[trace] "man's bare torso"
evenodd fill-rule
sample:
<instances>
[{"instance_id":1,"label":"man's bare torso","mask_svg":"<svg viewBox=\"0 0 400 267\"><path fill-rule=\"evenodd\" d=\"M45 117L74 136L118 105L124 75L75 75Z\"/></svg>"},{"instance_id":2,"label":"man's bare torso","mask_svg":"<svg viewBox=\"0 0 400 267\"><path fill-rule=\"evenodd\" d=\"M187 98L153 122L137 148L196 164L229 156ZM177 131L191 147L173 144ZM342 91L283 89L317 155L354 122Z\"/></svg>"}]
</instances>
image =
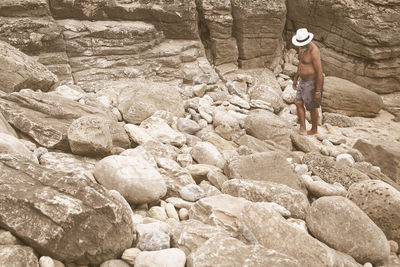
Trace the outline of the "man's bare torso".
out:
<instances>
[{"instance_id":1,"label":"man's bare torso","mask_svg":"<svg viewBox=\"0 0 400 267\"><path fill-rule=\"evenodd\" d=\"M317 52L319 53L318 48L315 44L311 43L310 43L307 49L308 50L299 49L299 56L298 73L302 80L316 77L317 73L317 71L314 66L313 63L313 53Z\"/></svg>"}]
</instances>

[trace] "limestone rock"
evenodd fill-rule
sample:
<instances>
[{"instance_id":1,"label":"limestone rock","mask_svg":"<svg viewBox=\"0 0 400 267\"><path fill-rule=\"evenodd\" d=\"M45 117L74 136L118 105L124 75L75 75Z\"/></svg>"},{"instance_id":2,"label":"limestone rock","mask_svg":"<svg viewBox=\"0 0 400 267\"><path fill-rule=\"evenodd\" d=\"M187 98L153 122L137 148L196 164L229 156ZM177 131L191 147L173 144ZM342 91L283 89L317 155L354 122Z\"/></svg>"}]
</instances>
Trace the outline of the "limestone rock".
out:
<instances>
[{"instance_id":1,"label":"limestone rock","mask_svg":"<svg viewBox=\"0 0 400 267\"><path fill-rule=\"evenodd\" d=\"M223 183L228 180L228 176L227 178L223 173L219 172L211 171L209 173L208 171L207 177L208 181L213 185L220 190L221 190Z\"/></svg>"},{"instance_id":2,"label":"limestone rock","mask_svg":"<svg viewBox=\"0 0 400 267\"><path fill-rule=\"evenodd\" d=\"M376 264L384 262L389 256L390 251L389 244L382 230L355 204L347 198L338 196L333 196L329 197L322 197L313 202L306 219L308 228L313 235L331 247L350 255L358 262L362 263L371 262Z\"/></svg>"},{"instance_id":3,"label":"limestone rock","mask_svg":"<svg viewBox=\"0 0 400 267\"><path fill-rule=\"evenodd\" d=\"M181 188L180 192L180 196L185 200L194 202L202 198L206 195L203 189L199 186L195 184L189 184Z\"/></svg>"},{"instance_id":4,"label":"limestone rock","mask_svg":"<svg viewBox=\"0 0 400 267\"><path fill-rule=\"evenodd\" d=\"M184 267L186 262L186 257L185 253L181 250L176 248L172 248L168 249L165 249L157 251L146 252L141 252L137 257L135 263L135 267L159 266L172 267Z\"/></svg>"},{"instance_id":5,"label":"limestone rock","mask_svg":"<svg viewBox=\"0 0 400 267\"><path fill-rule=\"evenodd\" d=\"M168 218L171 218L176 220L179 221L179 216L173 204L169 203L167 203L165 207L165 208Z\"/></svg>"},{"instance_id":6,"label":"limestone rock","mask_svg":"<svg viewBox=\"0 0 400 267\"><path fill-rule=\"evenodd\" d=\"M391 178L394 182L400 183L400 144L397 142L389 142L381 141L375 144L362 139L358 139L353 147L361 152L365 158L365 160L371 163L376 166L379 166L384 174Z\"/></svg>"},{"instance_id":7,"label":"limestone rock","mask_svg":"<svg viewBox=\"0 0 400 267\"><path fill-rule=\"evenodd\" d=\"M11 135L15 137L17 137L17 133L15 131L7 121L4 117L0 111L0 133L8 134Z\"/></svg>"},{"instance_id":8,"label":"limestone rock","mask_svg":"<svg viewBox=\"0 0 400 267\"><path fill-rule=\"evenodd\" d=\"M222 170L217 167L212 165L202 164L193 164L186 167L186 168L189 172L195 181L197 183L199 183L203 180L207 180L207 174L211 171L222 172L220 171Z\"/></svg>"},{"instance_id":9,"label":"limestone rock","mask_svg":"<svg viewBox=\"0 0 400 267\"><path fill-rule=\"evenodd\" d=\"M0 133L0 153L5 154L11 154L21 156L29 160L34 160L34 158L33 154L20 140L13 136L8 134L2 133ZM37 158L36 161L37 163Z\"/></svg>"},{"instance_id":10,"label":"limestone rock","mask_svg":"<svg viewBox=\"0 0 400 267\"><path fill-rule=\"evenodd\" d=\"M180 147L186 143L186 139L185 135L171 128L163 119L156 117L150 117L142 122L140 125L142 127L148 132L150 136L162 143L167 144L174 145Z\"/></svg>"},{"instance_id":11,"label":"limestone rock","mask_svg":"<svg viewBox=\"0 0 400 267\"><path fill-rule=\"evenodd\" d=\"M165 195L167 190L166 184L161 175L153 166L140 155L132 156L123 156L115 155L113 156L109 156L103 159L96 164L94 172L95 178L101 184L110 189L114 189L121 193L126 198L128 202L135 204L141 204L157 200Z\"/></svg>"},{"instance_id":12,"label":"limestone rock","mask_svg":"<svg viewBox=\"0 0 400 267\"><path fill-rule=\"evenodd\" d=\"M305 231L293 226L288 222L272 208L261 203L252 203L250 202L243 206L242 211L237 221L239 223L251 233L258 243L268 248L287 255L298 260L301 266L360 266L353 258L343 253L336 251L314 238Z\"/></svg>"},{"instance_id":13,"label":"limestone rock","mask_svg":"<svg viewBox=\"0 0 400 267\"><path fill-rule=\"evenodd\" d=\"M283 100L288 104L293 104L295 100L296 96L296 92L293 88L291 84L284 89L282 96Z\"/></svg>"},{"instance_id":14,"label":"limestone rock","mask_svg":"<svg viewBox=\"0 0 400 267\"><path fill-rule=\"evenodd\" d=\"M375 117L383 107L383 101L379 95L360 86L346 80L335 77L326 77L324 83L324 95L321 106L324 112L331 112L338 113L343 115L352 116Z\"/></svg>"},{"instance_id":15,"label":"limestone rock","mask_svg":"<svg viewBox=\"0 0 400 267\"><path fill-rule=\"evenodd\" d=\"M122 114L125 121L134 124L139 124L158 110L165 110L171 112L174 116L183 117L184 111L183 102L176 88L165 84L149 83L137 83L130 85L128 89L123 90L118 100L120 102L118 107Z\"/></svg>"},{"instance_id":16,"label":"limestone rock","mask_svg":"<svg viewBox=\"0 0 400 267\"><path fill-rule=\"evenodd\" d=\"M354 166L354 168L355 168L362 172L366 174L373 180L381 180L395 188L399 191L400 191L400 184L397 183L392 180L384 174L381 172L380 168L372 165L371 163L367 162L356 162Z\"/></svg>"},{"instance_id":17,"label":"limestone rock","mask_svg":"<svg viewBox=\"0 0 400 267\"><path fill-rule=\"evenodd\" d=\"M26 266L39 267L39 262L37 257L35 253L31 247L18 245L0 245L0 266Z\"/></svg>"},{"instance_id":18,"label":"limestone rock","mask_svg":"<svg viewBox=\"0 0 400 267\"><path fill-rule=\"evenodd\" d=\"M21 243L12 233L8 231L5 231L1 232L0 230L0 245L21 245Z\"/></svg>"},{"instance_id":19,"label":"limestone rock","mask_svg":"<svg viewBox=\"0 0 400 267\"><path fill-rule=\"evenodd\" d=\"M237 197L242 197L253 202L273 202L278 204L289 210L293 217L301 219L305 219L308 210L310 206L306 195L285 185L271 182L262 181L232 179L225 182L222 187L222 192Z\"/></svg>"},{"instance_id":20,"label":"limestone rock","mask_svg":"<svg viewBox=\"0 0 400 267\"><path fill-rule=\"evenodd\" d=\"M34 89L35 90L40 89L47 92L53 84L58 81L57 77L44 66L20 51L16 48L2 41L0 43L0 72L1 74L0 79L2 82L0 86L0 91L11 93L26 88ZM24 65L24 68L20 67Z\"/></svg>"},{"instance_id":21,"label":"limestone rock","mask_svg":"<svg viewBox=\"0 0 400 267\"><path fill-rule=\"evenodd\" d=\"M0 204L0 224L14 233L23 241L27 243L41 255L49 255L62 261L73 262L99 264L105 260L119 256L122 251L131 246L133 239L132 212L127 202L117 192L113 193L105 189L101 186L81 176L65 172L52 170L19 158L7 155L1 155L0 162L2 171L0 179L10 186L0 187L1 200L6 204ZM24 217L22 221L20 215L23 211ZM21 206L21 202L30 204Z\"/></svg>"},{"instance_id":22,"label":"limestone rock","mask_svg":"<svg viewBox=\"0 0 400 267\"><path fill-rule=\"evenodd\" d=\"M234 116L232 116L233 114L223 109L216 108L213 113L213 125L215 128L215 132L227 140L233 140L238 136L242 135L242 130L240 126L240 120Z\"/></svg>"},{"instance_id":23,"label":"limestone rock","mask_svg":"<svg viewBox=\"0 0 400 267\"><path fill-rule=\"evenodd\" d=\"M286 185L294 189L302 192L306 192L301 183L298 176L293 172L290 165L283 156L276 152L265 152L261 153L255 153L250 155L237 157L231 160L228 164L228 175L230 178L255 180L272 182Z\"/></svg>"},{"instance_id":24,"label":"limestone rock","mask_svg":"<svg viewBox=\"0 0 400 267\"><path fill-rule=\"evenodd\" d=\"M40 267L55 267L55 263L52 258L51 258L47 256L41 256L39 260L39 263Z\"/></svg>"},{"instance_id":25,"label":"limestone rock","mask_svg":"<svg viewBox=\"0 0 400 267\"><path fill-rule=\"evenodd\" d=\"M325 112L323 114L323 123L328 123L333 126L344 127L352 127L356 125L355 121L352 118L345 115L333 113Z\"/></svg>"},{"instance_id":26,"label":"limestone rock","mask_svg":"<svg viewBox=\"0 0 400 267\"><path fill-rule=\"evenodd\" d=\"M112 144L112 137L110 129L105 121L100 117L96 117L84 116L80 118L73 121L69 127L67 134L68 139L71 150L74 154L90 156L106 156L111 154Z\"/></svg>"},{"instance_id":27,"label":"limestone rock","mask_svg":"<svg viewBox=\"0 0 400 267\"><path fill-rule=\"evenodd\" d=\"M271 140L291 150L292 144L290 137L290 132L291 132L289 124L285 121L271 112L263 110L257 110L255 111L251 111L248 116L245 120L244 126L246 133L252 136L261 140Z\"/></svg>"},{"instance_id":28,"label":"limestone rock","mask_svg":"<svg viewBox=\"0 0 400 267\"><path fill-rule=\"evenodd\" d=\"M141 127L129 123L124 125L124 128L129 136L131 140L137 144L142 145L147 142L150 141L154 141L156 140L152 137L150 135L147 131L147 130Z\"/></svg>"},{"instance_id":29,"label":"limestone rock","mask_svg":"<svg viewBox=\"0 0 400 267\"><path fill-rule=\"evenodd\" d=\"M248 245L234 238L224 235L218 235L211 238L195 251L188 255L188 266L194 267L199 266L230 266L234 267L251 266L296 266L300 266L297 260L286 255L264 247L259 245Z\"/></svg>"},{"instance_id":30,"label":"limestone rock","mask_svg":"<svg viewBox=\"0 0 400 267\"><path fill-rule=\"evenodd\" d=\"M177 127L179 131L184 132L190 134L194 134L200 130L202 129L200 127L195 121L183 118L179 118L177 122Z\"/></svg>"},{"instance_id":31,"label":"limestone rock","mask_svg":"<svg viewBox=\"0 0 400 267\"><path fill-rule=\"evenodd\" d=\"M397 190L383 181L375 180L371 180L353 184L350 188L347 197L360 207L375 223L385 234L388 240L393 240L399 243L400 241L400 213L399 209L400 203L400 191Z\"/></svg>"},{"instance_id":32,"label":"limestone rock","mask_svg":"<svg viewBox=\"0 0 400 267\"><path fill-rule=\"evenodd\" d=\"M189 211L187 209L183 208L179 210L179 217L181 221L188 220L189 218Z\"/></svg>"},{"instance_id":33,"label":"limestone rock","mask_svg":"<svg viewBox=\"0 0 400 267\"><path fill-rule=\"evenodd\" d=\"M321 155L314 152L304 154L303 161L315 175L319 176L323 180L328 183L332 183L337 182L344 186L347 190L351 184L361 181L370 179L367 175L350 166L342 166L338 164L335 160L330 157Z\"/></svg>"},{"instance_id":34,"label":"limestone rock","mask_svg":"<svg viewBox=\"0 0 400 267\"><path fill-rule=\"evenodd\" d=\"M213 165L219 168L224 168L225 162L225 161L221 154L217 149L215 146L208 142L198 142L193 148L191 151L192 156L198 163L203 164Z\"/></svg>"},{"instance_id":35,"label":"limestone rock","mask_svg":"<svg viewBox=\"0 0 400 267\"><path fill-rule=\"evenodd\" d=\"M269 105L273 110L273 111L276 115L284 106L284 103L281 94L280 90L278 92L271 87L270 86L262 85L257 85L249 89L250 102L251 101L263 101Z\"/></svg>"},{"instance_id":36,"label":"limestone rock","mask_svg":"<svg viewBox=\"0 0 400 267\"><path fill-rule=\"evenodd\" d=\"M170 238L169 234L163 231L157 227L157 223L150 223L148 224L139 224L137 227L137 248L143 251L153 251L165 249L170 248Z\"/></svg>"},{"instance_id":37,"label":"limestone rock","mask_svg":"<svg viewBox=\"0 0 400 267\"><path fill-rule=\"evenodd\" d=\"M129 267L130 265L125 262L125 261L117 259L113 259L102 263L99 267Z\"/></svg>"},{"instance_id":38,"label":"limestone rock","mask_svg":"<svg viewBox=\"0 0 400 267\"><path fill-rule=\"evenodd\" d=\"M346 188L339 183L336 182L332 184L326 182L322 180L321 181L317 180L313 180L310 176L306 175L302 175L301 178L302 181L305 185L308 191L309 192L314 196L318 197L329 196L346 196L347 192Z\"/></svg>"},{"instance_id":39,"label":"limestone rock","mask_svg":"<svg viewBox=\"0 0 400 267\"><path fill-rule=\"evenodd\" d=\"M383 100L384 104L384 109L389 112L393 115L395 116L392 120L396 122L400 122L400 92L398 92L396 93L383 95L381 96Z\"/></svg>"},{"instance_id":40,"label":"limestone rock","mask_svg":"<svg viewBox=\"0 0 400 267\"><path fill-rule=\"evenodd\" d=\"M134 265L136 259L138 255L141 251L137 248L129 248L124 251L121 257L121 259L132 265Z\"/></svg>"},{"instance_id":41,"label":"limestone rock","mask_svg":"<svg viewBox=\"0 0 400 267\"><path fill-rule=\"evenodd\" d=\"M290 137L295 147L301 151L306 152L304 153L313 152L319 152L321 148L321 144L314 138L310 136L297 134L298 133L292 133L291 132Z\"/></svg>"}]
</instances>

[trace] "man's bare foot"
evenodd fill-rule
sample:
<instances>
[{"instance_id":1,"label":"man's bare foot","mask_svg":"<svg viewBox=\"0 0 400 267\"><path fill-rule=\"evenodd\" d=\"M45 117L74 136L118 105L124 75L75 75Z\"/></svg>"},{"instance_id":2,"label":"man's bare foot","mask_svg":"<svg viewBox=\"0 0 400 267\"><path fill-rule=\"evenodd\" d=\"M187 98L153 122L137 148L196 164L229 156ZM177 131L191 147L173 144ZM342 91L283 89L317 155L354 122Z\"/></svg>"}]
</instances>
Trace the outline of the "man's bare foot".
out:
<instances>
[{"instance_id":1,"label":"man's bare foot","mask_svg":"<svg viewBox=\"0 0 400 267\"><path fill-rule=\"evenodd\" d=\"M309 132L308 130L306 134L309 135L314 135L318 133L318 131L316 130L310 130Z\"/></svg>"},{"instance_id":2,"label":"man's bare foot","mask_svg":"<svg viewBox=\"0 0 400 267\"><path fill-rule=\"evenodd\" d=\"M307 135L307 131L304 129L305 130L301 129L297 131L298 134L303 135Z\"/></svg>"}]
</instances>

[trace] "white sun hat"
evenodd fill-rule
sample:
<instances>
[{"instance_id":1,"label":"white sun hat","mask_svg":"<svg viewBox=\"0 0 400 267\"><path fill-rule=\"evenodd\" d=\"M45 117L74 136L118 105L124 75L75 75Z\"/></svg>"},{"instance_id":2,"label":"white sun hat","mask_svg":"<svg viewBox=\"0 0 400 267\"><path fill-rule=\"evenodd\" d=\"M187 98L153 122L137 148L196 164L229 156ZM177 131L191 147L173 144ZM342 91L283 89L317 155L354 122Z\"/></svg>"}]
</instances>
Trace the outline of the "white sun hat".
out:
<instances>
[{"instance_id":1,"label":"white sun hat","mask_svg":"<svg viewBox=\"0 0 400 267\"><path fill-rule=\"evenodd\" d=\"M296 35L292 37L292 43L296 46L304 46L311 42L314 36L312 33L308 32L309 31L305 28L301 28L297 30Z\"/></svg>"}]
</instances>

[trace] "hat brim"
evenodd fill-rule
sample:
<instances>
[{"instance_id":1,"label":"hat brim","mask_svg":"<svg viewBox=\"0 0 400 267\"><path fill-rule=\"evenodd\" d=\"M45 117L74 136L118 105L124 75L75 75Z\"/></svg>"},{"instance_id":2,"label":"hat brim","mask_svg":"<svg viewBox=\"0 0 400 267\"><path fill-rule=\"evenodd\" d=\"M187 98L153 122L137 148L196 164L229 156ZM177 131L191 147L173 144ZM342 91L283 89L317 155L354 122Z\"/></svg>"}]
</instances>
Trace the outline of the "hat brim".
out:
<instances>
[{"instance_id":1,"label":"hat brim","mask_svg":"<svg viewBox=\"0 0 400 267\"><path fill-rule=\"evenodd\" d=\"M298 46L304 46L310 43L312 40L314 36L313 33L309 33L309 37L306 41L302 42L297 41L296 35L292 37L292 41L293 45Z\"/></svg>"}]
</instances>

